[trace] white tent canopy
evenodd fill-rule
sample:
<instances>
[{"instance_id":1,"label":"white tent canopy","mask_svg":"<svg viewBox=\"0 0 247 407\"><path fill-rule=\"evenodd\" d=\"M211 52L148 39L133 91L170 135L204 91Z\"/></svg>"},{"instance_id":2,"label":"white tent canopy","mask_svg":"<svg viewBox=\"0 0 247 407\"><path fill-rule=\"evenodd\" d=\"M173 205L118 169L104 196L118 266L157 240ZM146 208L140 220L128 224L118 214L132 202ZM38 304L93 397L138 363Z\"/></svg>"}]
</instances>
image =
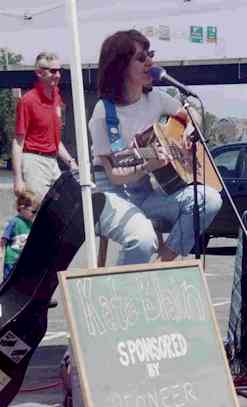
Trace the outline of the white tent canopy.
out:
<instances>
[{"instance_id":1,"label":"white tent canopy","mask_svg":"<svg viewBox=\"0 0 247 407\"><path fill-rule=\"evenodd\" d=\"M157 59L161 61L176 60L237 58L246 57L242 42L247 30L245 21L247 9L246 0L158 0L127 0L123 1L117 0L77 0L78 22L78 28L81 46L81 62L85 64L93 64L97 62L101 43L106 36L119 29L127 29L133 27L143 31L150 39L152 46L157 52ZM60 0L10 0L6 1L2 0L6 5L0 9L0 48L8 48L12 51L23 55L25 64L33 64L34 56L42 50L52 50L58 53L64 63L68 63L70 58L70 44L66 29L67 21L64 1ZM209 43L205 41L201 44L191 42L189 36L192 25L201 26L217 26L217 43ZM168 27L170 40L161 39L164 28Z\"/></svg>"}]
</instances>

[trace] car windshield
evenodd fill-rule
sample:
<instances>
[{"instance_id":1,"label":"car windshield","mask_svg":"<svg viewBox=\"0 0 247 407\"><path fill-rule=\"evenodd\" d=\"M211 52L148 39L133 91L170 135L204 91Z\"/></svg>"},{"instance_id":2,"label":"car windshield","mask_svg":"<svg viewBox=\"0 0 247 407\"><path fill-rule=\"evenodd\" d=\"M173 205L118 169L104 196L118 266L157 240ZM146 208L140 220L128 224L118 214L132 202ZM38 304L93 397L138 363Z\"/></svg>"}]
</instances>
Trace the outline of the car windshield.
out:
<instances>
[{"instance_id":1,"label":"car windshield","mask_svg":"<svg viewBox=\"0 0 247 407\"><path fill-rule=\"evenodd\" d=\"M219 151L214 154L214 160L222 176L226 178L233 178L240 177L242 178L247 176L247 154L246 147L239 146L235 148L227 150Z\"/></svg>"}]
</instances>

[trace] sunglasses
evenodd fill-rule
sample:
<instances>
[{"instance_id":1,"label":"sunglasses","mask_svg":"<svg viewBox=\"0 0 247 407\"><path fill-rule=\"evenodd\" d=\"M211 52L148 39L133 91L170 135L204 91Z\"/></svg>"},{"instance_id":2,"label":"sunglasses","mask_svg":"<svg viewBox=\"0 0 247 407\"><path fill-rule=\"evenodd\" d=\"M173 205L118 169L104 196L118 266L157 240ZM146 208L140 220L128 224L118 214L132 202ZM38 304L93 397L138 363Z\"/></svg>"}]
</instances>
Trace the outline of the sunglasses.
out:
<instances>
[{"instance_id":1,"label":"sunglasses","mask_svg":"<svg viewBox=\"0 0 247 407\"><path fill-rule=\"evenodd\" d=\"M135 56L135 60L139 62L144 63L146 61L147 57L152 58L154 57L155 53L154 49L149 51L144 51L140 52Z\"/></svg>"},{"instance_id":2,"label":"sunglasses","mask_svg":"<svg viewBox=\"0 0 247 407\"><path fill-rule=\"evenodd\" d=\"M61 73L62 71L62 69L60 68L53 68L43 67L41 68L48 71L52 74L56 74L57 72Z\"/></svg>"}]
</instances>

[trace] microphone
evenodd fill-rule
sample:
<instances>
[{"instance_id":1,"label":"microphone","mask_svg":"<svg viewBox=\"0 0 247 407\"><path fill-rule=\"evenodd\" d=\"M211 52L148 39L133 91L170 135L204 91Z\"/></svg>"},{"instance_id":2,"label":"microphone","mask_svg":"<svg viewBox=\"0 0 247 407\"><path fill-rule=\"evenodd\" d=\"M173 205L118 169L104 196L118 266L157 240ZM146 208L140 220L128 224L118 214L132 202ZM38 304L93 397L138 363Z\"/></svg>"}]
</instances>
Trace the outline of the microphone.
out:
<instances>
[{"instance_id":1,"label":"microphone","mask_svg":"<svg viewBox=\"0 0 247 407\"><path fill-rule=\"evenodd\" d=\"M166 70L160 67L156 66L155 66L151 68L149 72L153 80L157 81L161 81L165 80L174 86L178 88L181 92L187 96L192 96L198 98L198 96L186 86L184 85L168 74Z\"/></svg>"}]
</instances>

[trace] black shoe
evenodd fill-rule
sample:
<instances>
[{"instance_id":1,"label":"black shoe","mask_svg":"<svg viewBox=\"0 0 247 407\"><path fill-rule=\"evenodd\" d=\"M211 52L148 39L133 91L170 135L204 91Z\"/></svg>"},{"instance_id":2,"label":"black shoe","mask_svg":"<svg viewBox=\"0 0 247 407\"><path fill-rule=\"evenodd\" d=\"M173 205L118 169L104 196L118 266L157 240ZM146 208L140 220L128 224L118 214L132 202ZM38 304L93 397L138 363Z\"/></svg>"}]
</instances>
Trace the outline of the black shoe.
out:
<instances>
[{"instance_id":1,"label":"black shoe","mask_svg":"<svg viewBox=\"0 0 247 407\"><path fill-rule=\"evenodd\" d=\"M48 308L53 308L57 307L58 303L57 300L51 299L48 304Z\"/></svg>"}]
</instances>

